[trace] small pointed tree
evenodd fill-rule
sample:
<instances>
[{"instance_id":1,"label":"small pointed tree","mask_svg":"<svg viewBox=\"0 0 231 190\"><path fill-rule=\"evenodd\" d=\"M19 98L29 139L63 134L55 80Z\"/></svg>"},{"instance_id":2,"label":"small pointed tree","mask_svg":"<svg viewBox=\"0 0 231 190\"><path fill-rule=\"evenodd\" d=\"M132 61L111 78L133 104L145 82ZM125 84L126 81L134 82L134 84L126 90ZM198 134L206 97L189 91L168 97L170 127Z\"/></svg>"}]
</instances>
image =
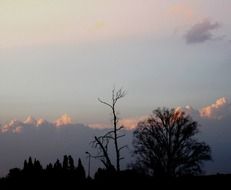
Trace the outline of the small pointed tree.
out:
<instances>
[{"instance_id":1,"label":"small pointed tree","mask_svg":"<svg viewBox=\"0 0 231 190\"><path fill-rule=\"evenodd\" d=\"M35 159L34 162L34 169L38 171L41 171L43 169L41 163L40 165L40 161Z\"/></svg>"},{"instance_id":2,"label":"small pointed tree","mask_svg":"<svg viewBox=\"0 0 231 190\"><path fill-rule=\"evenodd\" d=\"M78 178L79 180L83 180L87 177L86 176L85 170L83 166L80 157L78 161L77 172Z\"/></svg>"},{"instance_id":3,"label":"small pointed tree","mask_svg":"<svg viewBox=\"0 0 231 190\"><path fill-rule=\"evenodd\" d=\"M74 165L74 160L70 154L68 157L69 168L70 170L74 170L75 166Z\"/></svg>"},{"instance_id":4,"label":"small pointed tree","mask_svg":"<svg viewBox=\"0 0 231 190\"><path fill-rule=\"evenodd\" d=\"M62 166L59 160L60 159L57 159L54 165L54 169L57 170L61 170L62 168Z\"/></svg>"},{"instance_id":5,"label":"small pointed tree","mask_svg":"<svg viewBox=\"0 0 231 190\"><path fill-rule=\"evenodd\" d=\"M63 169L66 170L69 168L68 160L68 156L66 155L64 155L63 162Z\"/></svg>"},{"instance_id":6,"label":"small pointed tree","mask_svg":"<svg viewBox=\"0 0 231 190\"><path fill-rule=\"evenodd\" d=\"M53 167L52 163L49 163L46 167L46 171L50 171L54 168Z\"/></svg>"},{"instance_id":7,"label":"small pointed tree","mask_svg":"<svg viewBox=\"0 0 231 190\"><path fill-rule=\"evenodd\" d=\"M24 165L23 170L27 170L28 169L28 165L27 160L24 160Z\"/></svg>"},{"instance_id":8,"label":"small pointed tree","mask_svg":"<svg viewBox=\"0 0 231 190\"><path fill-rule=\"evenodd\" d=\"M30 170L32 170L34 165L31 157L29 157L27 166L29 167L26 167Z\"/></svg>"}]
</instances>

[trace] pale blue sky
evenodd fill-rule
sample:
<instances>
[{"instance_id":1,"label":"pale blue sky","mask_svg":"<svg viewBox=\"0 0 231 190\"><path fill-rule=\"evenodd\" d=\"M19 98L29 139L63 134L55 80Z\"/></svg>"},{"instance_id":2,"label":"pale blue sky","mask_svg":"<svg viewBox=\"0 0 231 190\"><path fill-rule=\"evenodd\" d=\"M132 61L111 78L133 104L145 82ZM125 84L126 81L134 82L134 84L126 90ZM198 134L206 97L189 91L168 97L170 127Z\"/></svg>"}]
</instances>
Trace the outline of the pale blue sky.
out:
<instances>
[{"instance_id":1,"label":"pale blue sky","mask_svg":"<svg viewBox=\"0 0 231 190\"><path fill-rule=\"evenodd\" d=\"M3 29L0 36L0 123L4 122L13 118L22 119L29 115L53 120L63 113L69 114L75 122L90 123L107 121L109 115L106 108L97 102L97 97L110 98L112 86L126 88L127 96L121 101L120 110L122 117L129 117L147 115L155 108L159 106L183 106L188 104L198 108L210 104L220 97L231 97L231 59L230 55L231 47L231 33L230 12L231 2L214 0L206 1L170 1L166 2L158 1L125 0L121 5L119 1L106 1L100 0L99 4L88 1L57 1L42 2L39 8L29 1L24 0L24 4L11 3L0 3L8 7L8 11L3 11L4 16L0 19ZM207 18L208 24L219 23L219 27L198 32L209 32L210 36L199 42L186 43L185 35L197 24L203 23ZM80 4L83 8L78 12ZM17 9L16 15L11 14ZM79 7L75 12L74 6Z\"/></svg>"}]
</instances>

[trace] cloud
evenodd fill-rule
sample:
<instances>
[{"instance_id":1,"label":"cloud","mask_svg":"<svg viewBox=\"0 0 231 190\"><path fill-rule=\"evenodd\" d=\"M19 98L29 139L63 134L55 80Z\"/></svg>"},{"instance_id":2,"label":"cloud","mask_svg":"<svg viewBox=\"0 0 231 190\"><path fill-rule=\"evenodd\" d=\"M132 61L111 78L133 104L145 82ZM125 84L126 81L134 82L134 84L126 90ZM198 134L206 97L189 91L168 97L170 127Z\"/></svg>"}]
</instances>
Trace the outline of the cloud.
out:
<instances>
[{"instance_id":1,"label":"cloud","mask_svg":"<svg viewBox=\"0 0 231 190\"><path fill-rule=\"evenodd\" d=\"M192 26L191 29L188 30L184 37L185 37L186 42L187 44L200 43L214 39L212 32L214 30L219 28L220 26L221 25L217 22L212 23L210 20L206 19Z\"/></svg>"},{"instance_id":2,"label":"cloud","mask_svg":"<svg viewBox=\"0 0 231 190\"><path fill-rule=\"evenodd\" d=\"M191 106L188 105L184 107L180 107L180 106L176 108L176 111L182 111L186 114L189 115L194 119L198 119L198 118L200 115L199 111L195 109Z\"/></svg>"},{"instance_id":3,"label":"cloud","mask_svg":"<svg viewBox=\"0 0 231 190\"><path fill-rule=\"evenodd\" d=\"M72 124L72 120L71 117L66 114L63 115L54 122L55 126L57 127L61 127L67 125Z\"/></svg>"},{"instance_id":4,"label":"cloud","mask_svg":"<svg viewBox=\"0 0 231 190\"><path fill-rule=\"evenodd\" d=\"M216 119L221 119L231 114L231 105L229 101L226 97L223 97L218 99L212 104L207 106L200 109L200 116L205 118Z\"/></svg>"},{"instance_id":5,"label":"cloud","mask_svg":"<svg viewBox=\"0 0 231 190\"><path fill-rule=\"evenodd\" d=\"M191 116L192 116L193 119L198 120L205 119L214 120L220 120L229 116L231 116L231 104L228 99L227 97L220 97L222 98L218 98L215 102L210 105L205 106L199 109L194 109L192 106L178 107L175 109L182 111Z\"/></svg>"},{"instance_id":6,"label":"cloud","mask_svg":"<svg viewBox=\"0 0 231 190\"><path fill-rule=\"evenodd\" d=\"M77 124L73 124L72 121L71 117L66 114L63 114L62 116L57 119L53 122L49 122L46 120L42 118L37 119L31 116L29 116L23 121L21 121L14 119L0 127L0 133L9 133L11 132L16 133L20 133L29 127L32 128L36 128L44 126L50 126L48 127L58 128L67 126L71 125L75 125Z\"/></svg>"},{"instance_id":7,"label":"cloud","mask_svg":"<svg viewBox=\"0 0 231 190\"><path fill-rule=\"evenodd\" d=\"M112 127L108 124L104 123L97 123L93 124L91 124L87 125L91 128L96 129L105 129L110 128Z\"/></svg>"},{"instance_id":8,"label":"cloud","mask_svg":"<svg viewBox=\"0 0 231 190\"><path fill-rule=\"evenodd\" d=\"M37 123L36 118L35 120L32 116L28 116L24 122L23 121L24 124L37 125Z\"/></svg>"},{"instance_id":9,"label":"cloud","mask_svg":"<svg viewBox=\"0 0 231 190\"><path fill-rule=\"evenodd\" d=\"M11 132L16 133L21 132L21 129L24 124L24 123L15 119L6 124L2 127L0 128L0 132L3 133Z\"/></svg>"},{"instance_id":10,"label":"cloud","mask_svg":"<svg viewBox=\"0 0 231 190\"><path fill-rule=\"evenodd\" d=\"M175 107L176 111L180 111L184 112L188 115L189 115L195 120L200 122L200 121L205 119L208 120L220 120L228 116L231 116L231 105L227 97L221 97L216 100L213 104L205 106L200 109L196 109L189 105L185 106L181 106ZM119 122L119 125L123 125L126 130L131 130L135 129L138 123L148 118L149 116L147 115L145 116L133 117L121 119ZM111 127L111 125L109 124L101 123L97 123L95 124L91 124L87 125L91 128L100 129L106 129Z\"/></svg>"},{"instance_id":11,"label":"cloud","mask_svg":"<svg viewBox=\"0 0 231 190\"><path fill-rule=\"evenodd\" d=\"M141 121L145 120L147 117L148 116L142 116L138 117L130 118L121 119L120 121L120 125L123 125L125 129L130 130L134 129L135 127L136 129L137 124Z\"/></svg>"},{"instance_id":12,"label":"cloud","mask_svg":"<svg viewBox=\"0 0 231 190\"><path fill-rule=\"evenodd\" d=\"M121 119L119 122L119 125L124 127L125 130L131 130L135 129L138 123L143 120L147 118L147 116L141 116L139 117L133 117ZM107 129L112 127L112 125L104 123L96 123L95 124L91 124L87 125L91 128L98 129Z\"/></svg>"}]
</instances>

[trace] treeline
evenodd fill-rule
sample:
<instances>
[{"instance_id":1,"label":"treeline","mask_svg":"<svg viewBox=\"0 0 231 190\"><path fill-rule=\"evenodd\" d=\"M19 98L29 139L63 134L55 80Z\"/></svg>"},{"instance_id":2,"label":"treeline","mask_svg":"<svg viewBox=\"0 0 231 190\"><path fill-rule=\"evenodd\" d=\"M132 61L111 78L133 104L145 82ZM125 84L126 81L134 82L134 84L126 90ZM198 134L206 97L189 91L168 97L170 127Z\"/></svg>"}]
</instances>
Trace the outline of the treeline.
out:
<instances>
[{"instance_id":1,"label":"treeline","mask_svg":"<svg viewBox=\"0 0 231 190\"><path fill-rule=\"evenodd\" d=\"M226 175L220 174L208 176L196 176L192 175L177 177L160 177L147 175L141 171L134 168L132 169L128 169L118 172L115 170L110 170L103 168L98 169L92 178L86 175L84 166L79 158L77 166L75 166L74 159L70 156L65 155L62 161L57 159L55 163L50 163L45 167L42 166L39 160L30 158L24 161L23 169L17 168L10 169L8 175L5 177L0 179L0 189L11 189L15 188L32 189L45 189L49 188L56 189L99 189L97 188L104 189L130 187L143 188L147 187L148 188L185 188L190 186L190 188L207 187L211 186L220 188L229 185L231 179L231 175Z\"/></svg>"},{"instance_id":2,"label":"treeline","mask_svg":"<svg viewBox=\"0 0 231 190\"><path fill-rule=\"evenodd\" d=\"M76 167L74 161L74 160L71 155L64 155L63 159L61 162L58 158L54 164L50 163L45 167L42 166L39 160L30 158L29 156L29 159L24 161L24 164L22 169L18 168L14 168L9 170L9 172L7 176L1 179L1 185L9 186L19 184L17 185L24 184L22 185L31 184L38 184L36 185L45 184L49 184L55 186L57 186L66 184L66 185L75 183L76 184L82 184L86 182L86 176L84 167L82 164L81 159L78 160L78 163Z\"/></svg>"}]
</instances>

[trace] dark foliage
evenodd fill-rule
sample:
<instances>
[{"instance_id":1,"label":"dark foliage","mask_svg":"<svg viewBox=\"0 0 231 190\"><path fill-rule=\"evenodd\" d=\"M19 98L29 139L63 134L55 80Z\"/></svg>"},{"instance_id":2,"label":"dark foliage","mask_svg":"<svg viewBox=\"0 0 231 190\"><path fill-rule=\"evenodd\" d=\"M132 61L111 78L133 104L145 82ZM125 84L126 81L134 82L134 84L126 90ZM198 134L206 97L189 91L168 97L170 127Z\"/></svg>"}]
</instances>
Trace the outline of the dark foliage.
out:
<instances>
[{"instance_id":1,"label":"dark foliage","mask_svg":"<svg viewBox=\"0 0 231 190\"><path fill-rule=\"evenodd\" d=\"M156 176L172 176L193 175L200 174L201 172L202 161L209 160L211 159L210 152L210 147L206 143L202 142L198 142L194 137L198 132L198 126L197 122L193 121L192 118L181 111L178 111L174 109L169 110L169 109L164 108L162 109L158 109L153 111L153 115L148 119L144 121L139 123L137 128L134 132L134 144L135 150L134 152L137 157L137 162L135 166L144 170L149 174Z\"/></svg>"},{"instance_id":2,"label":"dark foliage","mask_svg":"<svg viewBox=\"0 0 231 190\"><path fill-rule=\"evenodd\" d=\"M219 188L227 187L229 184L231 179L231 175L223 175L219 174L211 176L202 176L164 177L152 177L136 171L137 170L126 170L118 172L108 170L99 168L95 175L94 179L89 178L85 178L85 171L80 159L78 162L78 166L73 168L69 166L72 166L72 159L69 155L68 158L67 165L60 164L59 160L56 161L54 165L50 163L45 167L47 168L43 170L38 160L34 160L30 159L25 161L23 169L15 168L10 170L8 175L4 178L0 179L0 189L11 189L15 188L20 189L46 189L48 188L55 189L111 189L118 188L118 189L122 187L127 188L133 188L133 187L142 189L155 187L156 189L175 188L180 189L184 189L190 185L190 188L196 188L201 187L208 188L210 185L214 188Z\"/></svg>"},{"instance_id":3,"label":"dark foliage","mask_svg":"<svg viewBox=\"0 0 231 190\"><path fill-rule=\"evenodd\" d=\"M24 185L28 187L32 184L36 184L36 188L44 185L47 184L50 186L58 187L63 186L70 186L73 184L77 184L81 185L85 183L86 183L85 170L82 164L80 159L79 159L77 168L75 167L73 158L69 155L69 156L65 155L62 164L60 162L57 158L57 161L53 164L49 163L44 170L43 168L38 160L34 159L34 162L30 156L29 159L24 161L24 165L22 169L16 168L10 170L8 175L4 178L1 180L2 184L7 187L11 187L17 185Z\"/></svg>"}]
</instances>

